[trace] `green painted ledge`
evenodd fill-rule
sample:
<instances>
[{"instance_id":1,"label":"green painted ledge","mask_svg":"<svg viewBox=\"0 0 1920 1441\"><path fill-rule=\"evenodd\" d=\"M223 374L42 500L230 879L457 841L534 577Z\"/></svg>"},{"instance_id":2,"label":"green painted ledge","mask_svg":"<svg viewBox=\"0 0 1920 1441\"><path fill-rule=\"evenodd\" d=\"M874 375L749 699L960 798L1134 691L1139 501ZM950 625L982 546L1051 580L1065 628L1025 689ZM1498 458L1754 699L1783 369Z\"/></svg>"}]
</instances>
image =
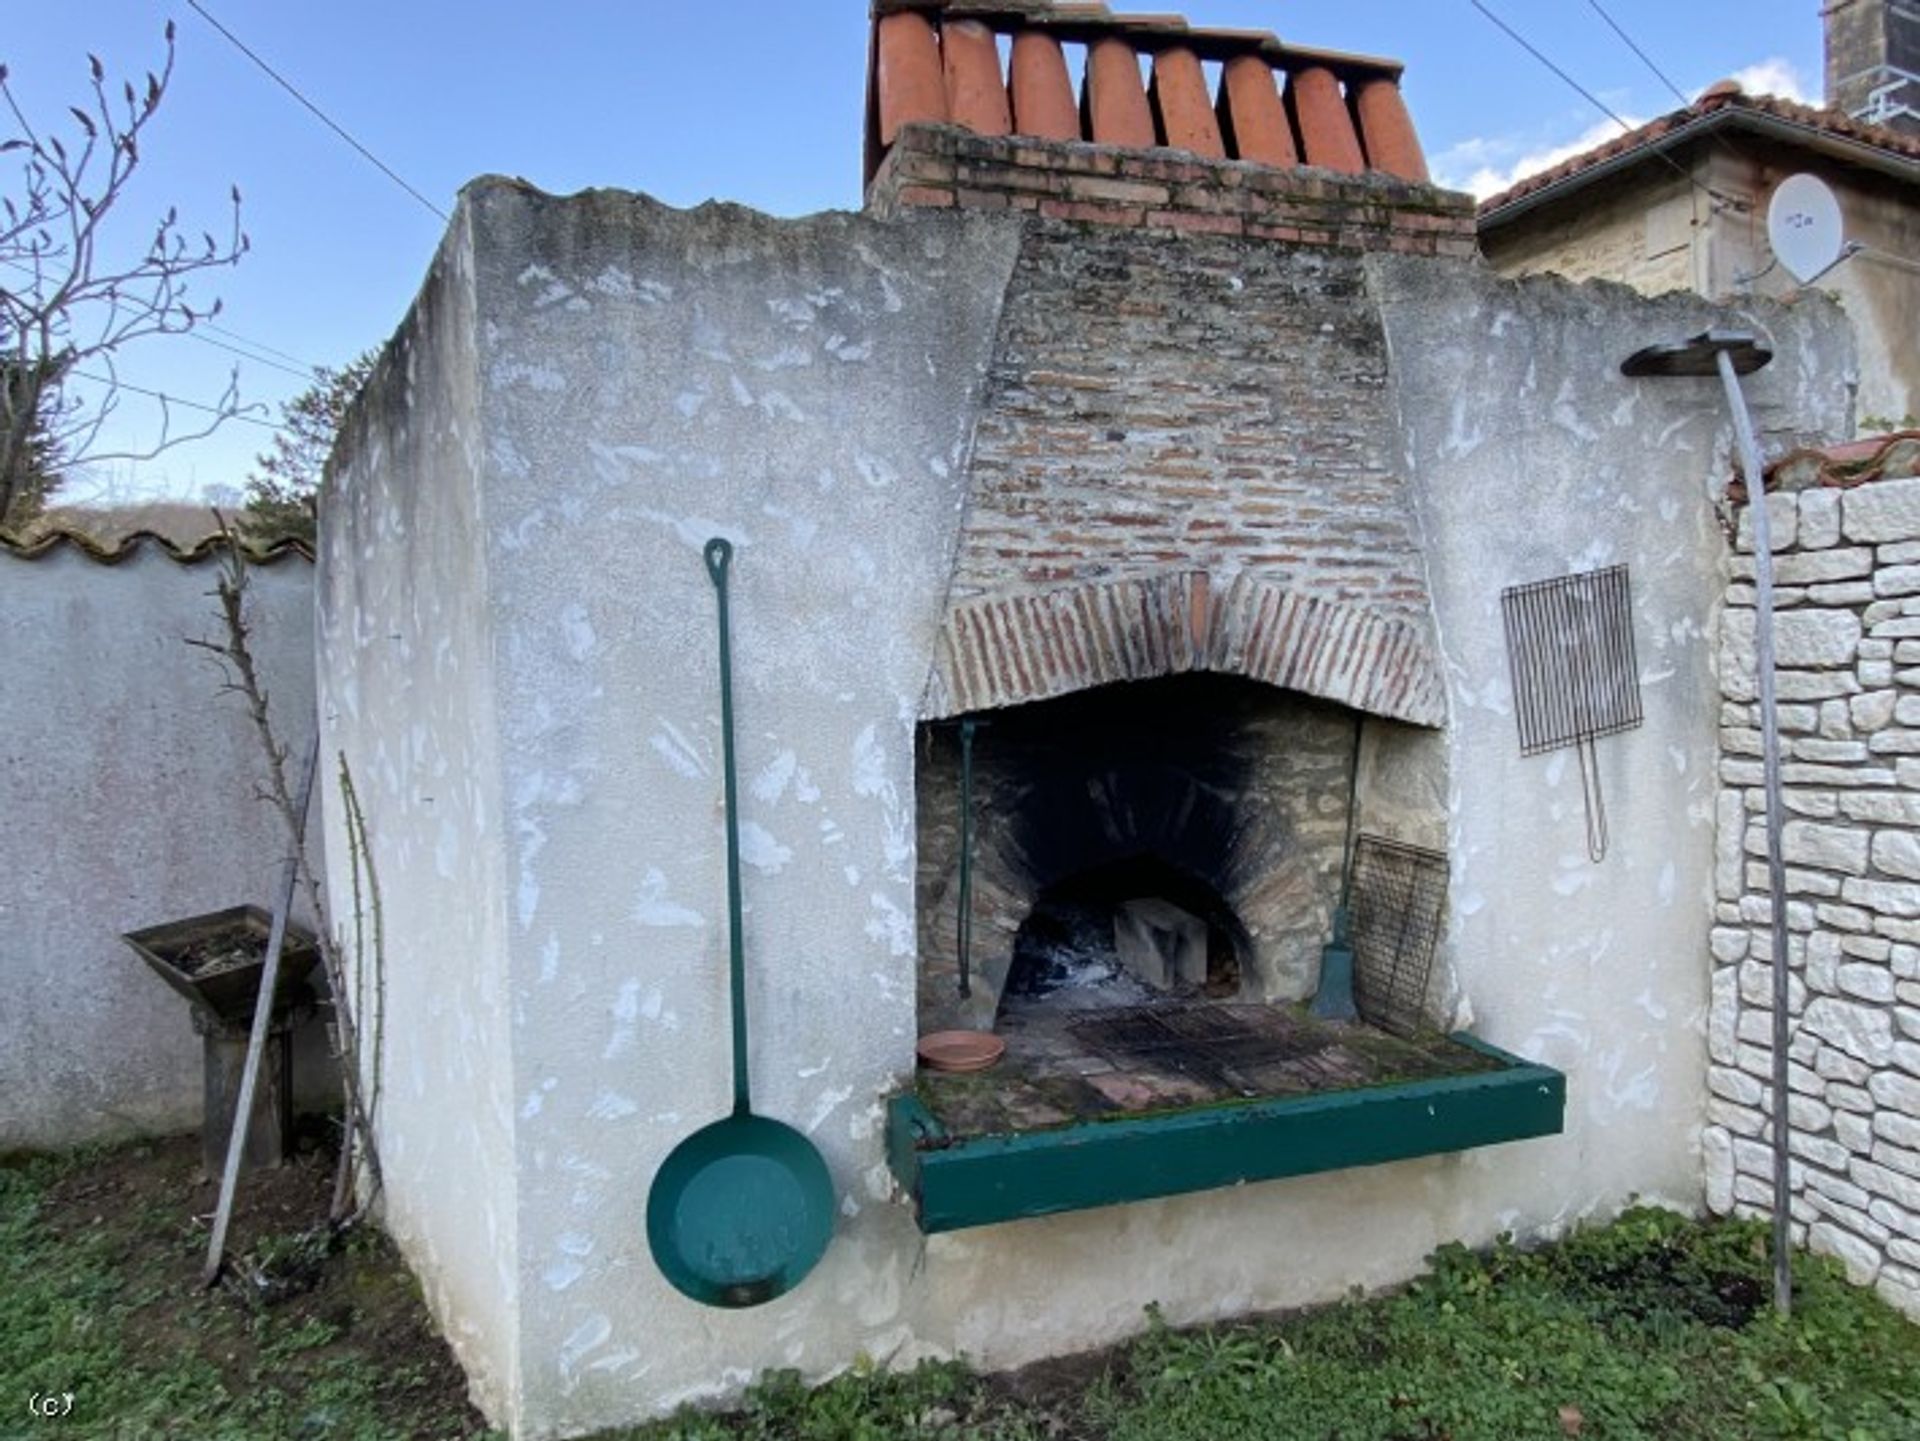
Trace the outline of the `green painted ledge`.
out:
<instances>
[{"instance_id":1,"label":"green painted ledge","mask_svg":"<svg viewBox=\"0 0 1920 1441\"><path fill-rule=\"evenodd\" d=\"M889 1100L887 1144L890 1168L914 1202L920 1229L927 1234L1256 1181L1344 1169L1554 1134L1564 1126L1565 1076L1459 1033L1450 1039L1502 1062L1499 1070L1316 1095L1219 1104L1134 1118L1085 1121L1048 1130L978 1137L952 1137L912 1092Z\"/></svg>"}]
</instances>

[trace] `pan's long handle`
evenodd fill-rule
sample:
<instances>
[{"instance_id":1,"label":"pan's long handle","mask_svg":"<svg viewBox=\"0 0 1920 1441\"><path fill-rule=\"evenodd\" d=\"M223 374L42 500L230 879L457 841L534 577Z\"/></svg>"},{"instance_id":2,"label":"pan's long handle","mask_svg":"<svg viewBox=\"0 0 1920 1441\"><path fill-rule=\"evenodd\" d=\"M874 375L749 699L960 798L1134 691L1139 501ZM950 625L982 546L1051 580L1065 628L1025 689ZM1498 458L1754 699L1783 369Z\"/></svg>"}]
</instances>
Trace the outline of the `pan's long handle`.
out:
<instances>
[{"instance_id":1,"label":"pan's long handle","mask_svg":"<svg viewBox=\"0 0 1920 1441\"><path fill-rule=\"evenodd\" d=\"M746 1116L751 1110L747 1050L742 929L742 905L737 811L738 803L732 699L728 575L734 548L725 538L715 537L704 545L704 561L717 595L718 606L727 875L729 922L728 929L735 1116Z\"/></svg>"}]
</instances>

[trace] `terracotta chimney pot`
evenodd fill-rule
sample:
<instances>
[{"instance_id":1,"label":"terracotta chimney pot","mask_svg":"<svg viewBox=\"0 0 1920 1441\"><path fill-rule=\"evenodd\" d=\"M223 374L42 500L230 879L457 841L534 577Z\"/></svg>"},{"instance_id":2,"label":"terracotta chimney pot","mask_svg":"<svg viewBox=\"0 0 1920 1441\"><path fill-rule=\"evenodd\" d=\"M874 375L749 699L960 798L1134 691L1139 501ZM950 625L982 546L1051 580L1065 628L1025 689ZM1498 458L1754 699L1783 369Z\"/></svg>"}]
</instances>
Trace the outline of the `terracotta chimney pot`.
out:
<instances>
[{"instance_id":1,"label":"terracotta chimney pot","mask_svg":"<svg viewBox=\"0 0 1920 1441\"><path fill-rule=\"evenodd\" d=\"M1152 90L1148 99L1157 119L1161 144L1209 158L1224 159L1226 154L1201 61L1190 49L1175 48L1159 52L1154 58Z\"/></svg>"},{"instance_id":2,"label":"terracotta chimney pot","mask_svg":"<svg viewBox=\"0 0 1920 1441\"><path fill-rule=\"evenodd\" d=\"M1366 162L1337 78L1329 69L1313 65L1291 73L1288 93L1307 164L1347 174L1360 174L1366 170Z\"/></svg>"},{"instance_id":3,"label":"terracotta chimney pot","mask_svg":"<svg viewBox=\"0 0 1920 1441\"><path fill-rule=\"evenodd\" d=\"M1081 139L1080 121L1069 74L1059 42L1050 35L1034 30L1023 30L1014 35L1010 66L1014 133L1058 142Z\"/></svg>"},{"instance_id":4,"label":"terracotta chimney pot","mask_svg":"<svg viewBox=\"0 0 1920 1441\"><path fill-rule=\"evenodd\" d=\"M1223 67L1219 104L1219 121L1236 159L1279 167L1297 165L1298 155L1289 121L1270 64L1256 55L1240 55L1228 60Z\"/></svg>"},{"instance_id":5,"label":"terracotta chimney pot","mask_svg":"<svg viewBox=\"0 0 1920 1441\"><path fill-rule=\"evenodd\" d=\"M877 85L881 145L890 145L902 125L917 122L947 123L949 116L938 38L931 24L919 13L901 10L880 19L877 37Z\"/></svg>"},{"instance_id":6,"label":"terracotta chimney pot","mask_svg":"<svg viewBox=\"0 0 1920 1441\"><path fill-rule=\"evenodd\" d=\"M1377 77L1361 83L1354 100L1354 112L1358 122L1368 161L1373 169L1410 181L1427 183L1430 178L1421 145L1397 83L1387 77Z\"/></svg>"},{"instance_id":7,"label":"terracotta chimney pot","mask_svg":"<svg viewBox=\"0 0 1920 1441\"><path fill-rule=\"evenodd\" d=\"M947 97L951 121L981 135L996 136L1009 134L1013 129L1007 91L1001 75L997 43L992 31L976 20L957 20L944 23L940 36Z\"/></svg>"},{"instance_id":8,"label":"terracotta chimney pot","mask_svg":"<svg viewBox=\"0 0 1920 1441\"><path fill-rule=\"evenodd\" d=\"M1105 38L1090 47L1087 60L1085 98L1088 132L1096 143L1132 148L1151 148L1157 143L1151 111L1141 81L1138 57L1132 47L1119 38Z\"/></svg>"}]
</instances>

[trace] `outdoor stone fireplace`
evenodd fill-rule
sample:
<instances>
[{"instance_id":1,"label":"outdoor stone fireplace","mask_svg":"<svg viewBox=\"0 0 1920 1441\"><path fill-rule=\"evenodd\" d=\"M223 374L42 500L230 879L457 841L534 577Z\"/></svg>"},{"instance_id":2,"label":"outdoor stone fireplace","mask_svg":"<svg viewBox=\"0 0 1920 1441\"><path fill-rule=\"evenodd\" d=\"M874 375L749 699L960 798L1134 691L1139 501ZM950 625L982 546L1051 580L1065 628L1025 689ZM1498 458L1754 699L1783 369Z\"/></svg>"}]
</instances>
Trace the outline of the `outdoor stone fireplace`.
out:
<instances>
[{"instance_id":1,"label":"outdoor stone fireplace","mask_svg":"<svg viewBox=\"0 0 1920 1441\"><path fill-rule=\"evenodd\" d=\"M1719 318L1697 300L1496 279L1471 261L1471 204L1412 175L1392 64L1075 9L963 7L1048 72L1046 41L1106 49L1086 121L1012 98L1007 131L950 107L944 57L997 53L938 5L884 3L869 135L870 212L778 220L723 204L682 212L622 191L558 198L498 177L469 185L419 297L342 432L323 502L318 596L322 749L353 772L383 904L383 1211L492 1420L523 1438L575 1435L737 1392L759 1370L962 1353L991 1368L1089 1348L1137 1330L1149 1301L1177 1325L1403 1282L1439 1242L1537 1234L1635 1195L1697 1197L1718 700L1710 641L1726 549L1707 483L1727 449L1717 407L1619 378L1618 357ZM1358 724L1361 827L1447 855L1432 1021L1388 1086L1211 1101L1172 1115L1060 1113L1051 1130L1003 1128L1004 1076L977 1078L971 1130L926 1104L913 1052L925 1025L1004 1023L1007 982L1046 917L1157 900L1199 923L1135 911L1173 972L1236 1035L1299 1019L1335 902ZM718 667L704 544L729 539L753 1107L800 1130L825 1156L839 1211L825 1259L793 1292L746 1311L703 1308L671 1288L649 1256L642 1211L664 1157L731 1105ZM1613 561L1632 565L1646 724L1599 750L1614 843L1603 866L1586 859L1577 774L1517 753L1497 600L1501 587ZM1841 430L1848 360L1841 319L1812 300L1751 310L1779 357L1749 391L1768 432ZM954 944L959 722L976 720L976 995L960 1001ZM1219 151L1196 120L1194 46L1235 74ZM325 854L344 895L351 847L329 787ZM903 110L887 57L932 85Z\"/></svg>"}]
</instances>

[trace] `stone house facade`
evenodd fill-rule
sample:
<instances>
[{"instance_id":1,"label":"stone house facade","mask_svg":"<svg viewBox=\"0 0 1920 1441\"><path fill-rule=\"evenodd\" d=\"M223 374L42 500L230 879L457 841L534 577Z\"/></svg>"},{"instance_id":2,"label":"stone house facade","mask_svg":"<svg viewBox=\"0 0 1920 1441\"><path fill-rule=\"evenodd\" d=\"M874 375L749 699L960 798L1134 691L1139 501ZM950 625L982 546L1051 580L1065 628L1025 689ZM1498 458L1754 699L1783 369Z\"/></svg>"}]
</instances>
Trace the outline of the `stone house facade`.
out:
<instances>
[{"instance_id":1,"label":"stone house facade","mask_svg":"<svg viewBox=\"0 0 1920 1441\"><path fill-rule=\"evenodd\" d=\"M1889 54L1904 55L1920 44L1920 19L1905 0L1844 0L1826 8L1829 103L1848 107L1821 109L1770 96L1744 94L1733 81L1712 86L1694 102L1485 199L1479 207L1479 242L1489 264L1504 276L1548 273L1618 281L1650 295L1680 289L1735 303L1759 296L1787 297L1801 285L1775 262L1767 237L1767 209L1777 186L1793 174L1812 174L1828 184L1839 203L1847 257L1813 283L1839 300L1853 322L1858 340L1857 424L1867 433L1920 424L1920 131L1909 121L1880 125L1849 77L1888 77Z\"/></svg>"}]
</instances>

